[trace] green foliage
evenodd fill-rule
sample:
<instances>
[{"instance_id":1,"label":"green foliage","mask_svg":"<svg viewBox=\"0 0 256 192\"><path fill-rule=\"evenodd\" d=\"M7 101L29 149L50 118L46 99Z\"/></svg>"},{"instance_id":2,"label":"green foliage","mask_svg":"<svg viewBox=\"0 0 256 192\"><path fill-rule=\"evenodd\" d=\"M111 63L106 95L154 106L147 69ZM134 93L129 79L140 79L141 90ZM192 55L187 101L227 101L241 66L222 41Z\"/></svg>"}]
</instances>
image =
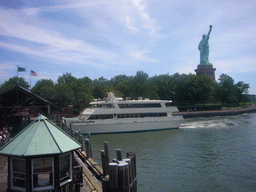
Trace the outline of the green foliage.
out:
<instances>
[{"instance_id":1,"label":"green foliage","mask_svg":"<svg viewBox=\"0 0 256 192\"><path fill-rule=\"evenodd\" d=\"M9 78L9 80L4 82L0 87L0 93L2 93L16 86L16 85L20 85L22 87L26 89L29 89L29 86L28 81L27 83L23 77L19 77L15 76L11 78Z\"/></svg>"},{"instance_id":2,"label":"green foliage","mask_svg":"<svg viewBox=\"0 0 256 192\"><path fill-rule=\"evenodd\" d=\"M77 109L81 111L83 109L89 106L89 103L93 100L93 96L92 94L93 90L91 85L85 82L88 82L83 80L85 79L79 79L71 86L73 91L74 91L75 97L74 109Z\"/></svg>"},{"instance_id":3,"label":"green foliage","mask_svg":"<svg viewBox=\"0 0 256 192\"><path fill-rule=\"evenodd\" d=\"M213 88L213 82L210 77L204 76L193 76L188 82L188 91L189 99L190 103L200 103L204 104L205 102L209 100L209 99L213 93L214 89Z\"/></svg>"},{"instance_id":4,"label":"green foliage","mask_svg":"<svg viewBox=\"0 0 256 192\"><path fill-rule=\"evenodd\" d=\"M65 84L58 84L55 86L56 94L56 100L55 102L58 106L63 107L71 105L75 103L75 99L74 92L69 85Z\"/></svg>"},{"instance_id":5,"label":"green foliage","mask_svg":"<svg viewBox=\"0 0 256 192\"><path fill-rule=\"evenodd\" d=\"M38 81L37 81L33 88L32 87L31 92L35 93L36 94L41 96L42 88L46 86L47 87L52 87L53 89L54 85L54 82L50 79L42 79Z\"/></svg>"},{"instance_id":6,"label":"green foliage","mask_svg":"<svg viewBox=\"0 0 256 192\"><path fill-rule=\"evenodd\" d=\"M214 82L209 78L205 76L196 76L192 74L182 74L176 73L172 75L168 74L154 76L150 78L146 72L138 71L135 76L118 75L109 80L103 77L93 80L88 77L84 77L79 79L75 78L71 73L66 73L59 77L56 84L51 80L43 79L38 81L32 89L32 92L53 103L61 107L72 105L75 112L77 113L89 106L89 103L95 98L102 98L107 96L107 92L113 91L117 97L129 97L132 99L136 99L139 97L155 99L173 100L173 104L186 105L185 110L190 106L192 107L199 104L211 103L220 103L227 105L236 105L240 102L246 102L248 98L246 97L244 93L248 93L249 85L241 81L235 84L233 78L223 73L219 78L219 82ZM0 86L0 91L4 91L16 85L17 83L17 77L11 78ZM25 88L29 88L28 84L23 78L19 78L19 84ZM210 107L205 105L204 110ZM198 109L199 111L202 107L199 105Z\"/></svg>"},{"instance_id":7,"label":"green foliage","mask_svg":"<svg viewBox=\"0 0 256 192\"><path fill-rule=\"evenodd\" d=\"M240 81L236 84L234 84L234 79L231 77L225 74L221 74L219 80L220 81L216 89L216 96L217 100L223 103L223 105L237 104L240 102L247 101L247 97L243 94L246 93L248 93L249 85L250 84L245 84L244 82Z\"/></svg>"},{"instance_id":8,"label":"green foliage","mask_svg":"<svg viewBox=\"0 0 256 192\"><path fill-rule=\"evenodd\" d=\"M71 84L75 82L76 80L76 78L75 77L70 74L72 73L66 73L64 74L57 79L57 83L60 84Z\"/></svg>"},{"instance_id":9,"label":"green foliage","mask_svg":"<svg viewBox=\"0 0 256 192\"><path fill-rule=\"evenodd\" d=\"M57 99L56 88L55 90L54 86L43 86L40 90L40 91L38 95L43 98L53 103L55 103Z\"/></svg>"}]
</instances>

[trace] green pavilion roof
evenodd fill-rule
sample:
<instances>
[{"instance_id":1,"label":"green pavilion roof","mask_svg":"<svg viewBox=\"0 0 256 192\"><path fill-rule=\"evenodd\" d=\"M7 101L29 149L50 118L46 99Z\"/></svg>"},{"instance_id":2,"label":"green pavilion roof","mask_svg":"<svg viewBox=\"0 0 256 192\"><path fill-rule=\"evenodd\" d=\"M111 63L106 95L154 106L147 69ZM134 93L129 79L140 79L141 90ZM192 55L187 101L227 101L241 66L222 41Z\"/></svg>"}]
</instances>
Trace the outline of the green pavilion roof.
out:
<instances>
[{"instance_id":1,"label":"green pavilion roof","mask_svg":"<svg viewBox=\"0 0 256 192\"><path fill-rule=\"evenodd\" d=\"M12 139L0 149L0 155L17 156L35 156L42 155L59 154L75 150L81 148L81 144L71 137L65 132L54 124L48 119L44 115L40 115L37 119L30 124L22 131L16 136Z\"/></svg>"}]
</instances>

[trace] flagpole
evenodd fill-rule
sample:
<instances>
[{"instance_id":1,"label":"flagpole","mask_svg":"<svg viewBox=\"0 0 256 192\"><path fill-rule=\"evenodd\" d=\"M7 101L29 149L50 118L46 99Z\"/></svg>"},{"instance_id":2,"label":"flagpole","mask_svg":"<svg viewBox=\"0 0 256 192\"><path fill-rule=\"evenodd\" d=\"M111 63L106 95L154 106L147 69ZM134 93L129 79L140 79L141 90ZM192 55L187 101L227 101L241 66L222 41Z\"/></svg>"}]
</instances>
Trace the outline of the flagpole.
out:
<instances>
[{"instance_id":1,"label":"flagpole","mask_svg":"<svg viewBox=\"0 0 256 192\"><path fill-rule=\"evenodd\" d=\"M30 91L32 87L31 84L31 70L30 72Z\"/></svg>"},{"instance_id":2,"label":"flagpole","mask_svg":"<svg viewBox=\"0 0 256 192\"><path fill-rule=\"evenodd\" d=\"M19 84L18 79L18 69L19 67L17 65L17 86Z\"/></svg>"},{"instance_id":3,"label":"flagpole","mask_svg":"<svg viewBox=\"0 0 256 192\"><path fill-rule=\"evenodd\" d=\"M17 86L19 86L18 75L19 67L17 65ZM19 93L18 95L19 90L17 88L17 99L16 102L17 100L16 105L17 107L18 105Z\"/></svg>"}]
</instances>

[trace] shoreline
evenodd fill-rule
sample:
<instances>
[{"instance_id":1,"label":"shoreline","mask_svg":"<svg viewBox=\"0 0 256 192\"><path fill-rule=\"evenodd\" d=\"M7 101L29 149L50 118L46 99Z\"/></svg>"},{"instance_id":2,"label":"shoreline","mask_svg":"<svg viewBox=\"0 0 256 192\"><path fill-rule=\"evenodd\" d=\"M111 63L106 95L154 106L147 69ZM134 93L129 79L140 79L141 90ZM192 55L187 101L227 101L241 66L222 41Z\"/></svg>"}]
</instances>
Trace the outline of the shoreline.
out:
<instances>
[{"instance_id":1,"label":"shoreline","mask_svg":"<svg viewBox=\"0 0 256 192\"><path fill-rule=\"evenodd\" d=\"M251 113L256 112L256 104L254 105L243 107L239 107L222 110L210 111L198 111L180 112L176 112L172 114L174 115L182 115L184 119L191 118L204 117L221 116L228 116L240 114L247 113Z\"/></svg>"}]
</instances>

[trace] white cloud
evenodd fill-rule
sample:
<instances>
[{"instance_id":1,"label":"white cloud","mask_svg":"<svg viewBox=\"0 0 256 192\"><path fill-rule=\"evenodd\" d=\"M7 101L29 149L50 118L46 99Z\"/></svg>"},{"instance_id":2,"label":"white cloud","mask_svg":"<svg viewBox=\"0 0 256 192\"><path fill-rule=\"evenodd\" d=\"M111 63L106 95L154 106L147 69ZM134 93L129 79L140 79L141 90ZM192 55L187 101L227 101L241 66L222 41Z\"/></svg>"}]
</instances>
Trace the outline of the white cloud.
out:
<instances>
[{"instance_id":1,"label":"white cloud","mask_svg":"<svg viewBox=\"0 0 256 192\"><path fill-rule=\"evenodd\" d=\"M130 54L132 58L136 59L137 60L146 60L144 54L148 52L144 51L139 51L135 52L133 50Z\"/></svg>"}]
</instances>

